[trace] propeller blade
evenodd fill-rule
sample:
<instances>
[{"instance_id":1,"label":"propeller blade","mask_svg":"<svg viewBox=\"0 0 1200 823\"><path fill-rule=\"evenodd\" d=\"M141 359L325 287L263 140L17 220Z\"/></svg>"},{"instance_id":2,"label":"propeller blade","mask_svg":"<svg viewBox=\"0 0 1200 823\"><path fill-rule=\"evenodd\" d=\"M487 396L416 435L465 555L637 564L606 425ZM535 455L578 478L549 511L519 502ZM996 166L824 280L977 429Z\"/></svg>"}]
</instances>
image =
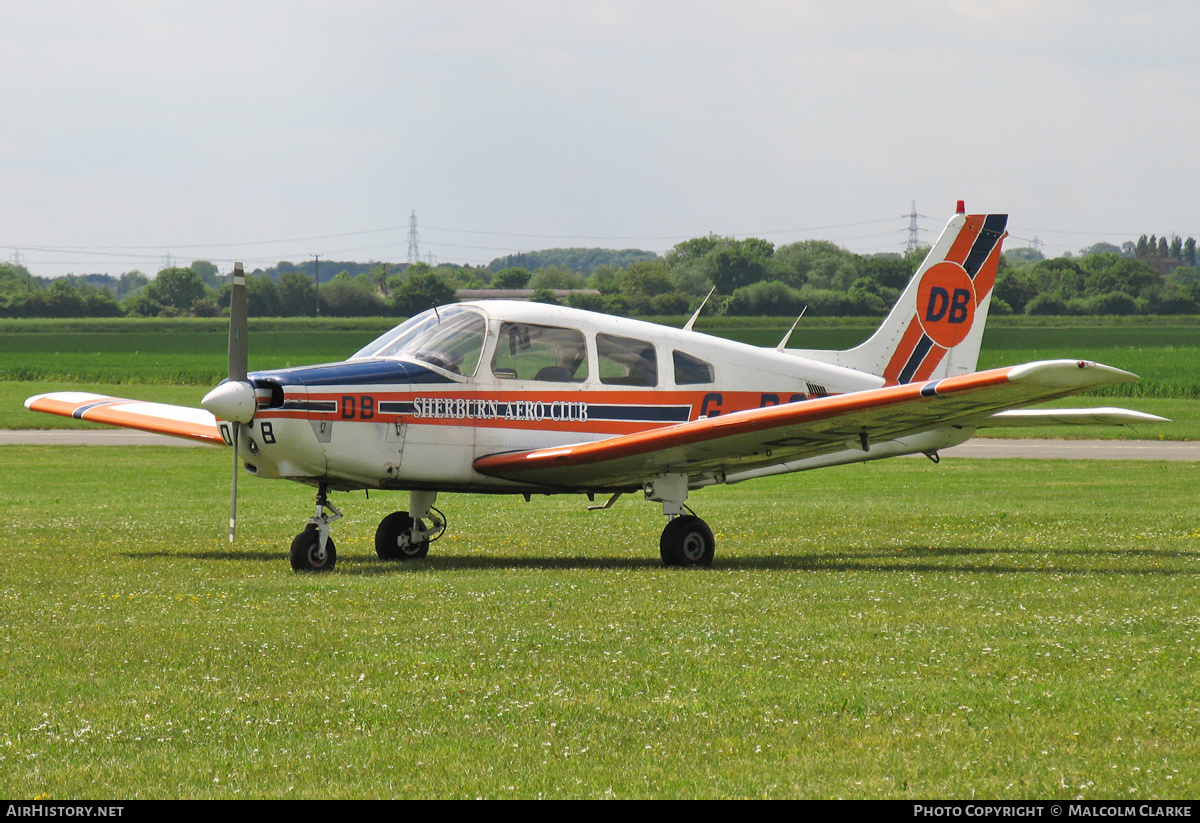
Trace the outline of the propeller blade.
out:
<instances>
[{"instance_id":1,"label":"propeller blade","mask_svg":"<svg viewBox=\"0 0 1200 823\"><path fill-rule=\"evenodd\" d=\"M231 410L226 419L232 419L233 456L229 537L231 543L235 542L239 459L240 431L241 423L252 420L256 405L253 388L247 381L248 369L248 347L247 334L248 328L246 291L243 264L237 261L234 267L231 295L228 352L228 390L234 394L222 401L240 407L235 411Z\"/></svg>"},{"instance_id":2,"label":"propeller blade","mask_svg":"<svg viewBox=\"0 0 1200 823\"><path fill-rule=\"evenodd\" d=\"M228 380L233 381L246 381L248 369L247 317L246 291L243 264L238 261L234 267L231 297L228 354Z\"/></svg>"},{"instance_id":3,"label":"propeller blade","mask_svg":"<svg viewBox=\"0 0 1200 823\"><path fill-rule=\"evenodd\" d=\"M237 500L240 423L234 422L232 428L233 450L233 462L231 503L229 527L229 540L231 544L235 542Z\"/></svg>"}]
</instances>

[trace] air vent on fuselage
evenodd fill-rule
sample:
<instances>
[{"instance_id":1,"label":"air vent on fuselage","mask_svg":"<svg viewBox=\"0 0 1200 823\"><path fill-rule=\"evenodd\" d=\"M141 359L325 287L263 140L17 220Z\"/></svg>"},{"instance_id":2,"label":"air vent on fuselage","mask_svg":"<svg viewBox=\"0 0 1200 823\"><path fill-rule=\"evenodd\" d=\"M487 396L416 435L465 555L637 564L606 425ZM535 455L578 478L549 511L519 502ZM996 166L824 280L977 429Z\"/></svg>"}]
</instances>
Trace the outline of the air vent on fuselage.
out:
<instances>
[{"instance_id":1,"label":"air vent on fuselage","mask_svg":"<svg viewBox=\"0 0 1200 823\"><path fill-rule=\"evenodd\" d=\"M810 397L824 397L829 394L824 386L810 382L806 382L807 392Z\"/></svg>"}]
</instances>

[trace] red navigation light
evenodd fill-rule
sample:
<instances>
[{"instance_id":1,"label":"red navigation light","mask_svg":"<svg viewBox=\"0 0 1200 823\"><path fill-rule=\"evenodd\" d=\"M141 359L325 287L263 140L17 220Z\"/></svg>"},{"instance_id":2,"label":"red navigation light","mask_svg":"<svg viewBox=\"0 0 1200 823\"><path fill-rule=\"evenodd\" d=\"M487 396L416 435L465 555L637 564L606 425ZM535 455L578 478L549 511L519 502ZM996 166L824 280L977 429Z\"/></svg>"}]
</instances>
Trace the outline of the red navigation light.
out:
<instances>
[{"instance_id":1,"label":"red navigation light","mask_svg":"<svg viewBox=\"0 0 1200 823\"><path fill-rule=\"evenodd\" d=\"M965 214L965 200L957 200L957 208L956 213L961 214Z\"/></svg>"}]
</instances>

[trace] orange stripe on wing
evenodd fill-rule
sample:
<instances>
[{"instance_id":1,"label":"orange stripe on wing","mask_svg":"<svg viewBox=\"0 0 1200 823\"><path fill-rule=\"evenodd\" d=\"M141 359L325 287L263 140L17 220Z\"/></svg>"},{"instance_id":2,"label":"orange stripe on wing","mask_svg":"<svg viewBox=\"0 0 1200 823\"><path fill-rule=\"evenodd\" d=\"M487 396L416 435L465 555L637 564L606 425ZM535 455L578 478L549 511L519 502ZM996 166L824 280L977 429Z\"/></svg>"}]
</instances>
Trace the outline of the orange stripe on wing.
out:
<instances>
[{"instance_id":1,"label":"orange stripe on wing","mask_svg":"<svg viewBox=\"0 0 1200 823\"><path fill-rule=\"evenodd\" d=\"M825 420L857 412L918 400L928 384L912 383L799 403L746 411L711 419L693 421L664 429L625 436L605 441L517 453L486 456L475 461L475 468L482 473L503 473L594 464L606 461L648 454L666 449L809 422ZM1003 368L941 380L936 384L938 395L954 394L1006 383L1011 369Z\"/></svg>"},{"instance_id":2,"label":"orange stripe on wing","mask_svg":"<svg viewBox=\"0 0 1200 823\"><path fill-rule=\"evenodd\" d=\"M206 413L193 409L165 406L120 398L89 394L85 399L64 399L62 395L70 395L75 393L60 393L60 397L52 395L40 396L27 402L27 407L32 411L79 419L91 422L184 438L199 442L220 445L224 442L216 425L196 420L176 419L176 417L153 414L154 406L166 409L178 409L177 417L192 415L200 416ZM147 411L140 413L129 408L145 404Z\"/></svg>"},{"instance_id":3,"label":"orange stripe on wing","mask_svg":"<svg viewBox=\"0 0 1200 823\"><path fill-rule=\"evenodd\" d=\"M149 432L168 435L216 445L225 445L217 426L152 416L118 409L111 406L101 406L83 413L82 419L89 421Z\"/></svg>"}]
</instances>

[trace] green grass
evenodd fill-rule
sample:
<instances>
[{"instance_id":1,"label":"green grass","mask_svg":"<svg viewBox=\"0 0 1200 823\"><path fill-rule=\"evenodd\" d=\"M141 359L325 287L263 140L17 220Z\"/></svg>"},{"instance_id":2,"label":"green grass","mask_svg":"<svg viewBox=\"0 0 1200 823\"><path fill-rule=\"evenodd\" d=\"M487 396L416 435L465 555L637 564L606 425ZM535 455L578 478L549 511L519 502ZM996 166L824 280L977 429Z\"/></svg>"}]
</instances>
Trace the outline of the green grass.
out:
<instances>
[{"instance_id":1,"label":"green grass","mask_svg":"<svg viewBox=\"0 0 1200 823\"><path fill-rule=\"evenodd\" d=\"M0 355L0 381L61 381L86 383L211 386L226 376L227 329L196 328L172 331L165 330L91 333L87 332L12 332L4 336ZM354 331L334 328L326 330L292 330L251 332L251 364L254 369L282 368L345 359L381 333L373 329Z\"/></svg>"},{"instance_id":2,"label":"green grass","mask_svg":"<svg viewBox=\"0 0 1200 823\"><path fill-rule=\"evenodd\" d=\"M339 566L331 575L293 575L282 553L312 507L311 489L244 478L238 545L224 542L229 454L213 449L3 447L0 466L9 491L0 678L0 791L9 797L612 797L1179 798L1200 794L1196 591L1200 575L1200 465L1154 462L899 460L845 467L698 492L690 502L718 534L717 563L706 571L665 570L657 561L658 507L626 499L611 511L587 513L582 498L442 497L451 530L426 560L408 565L377 561L370 544L375 524L403 495L336 495Z\"/></svg>"}]
</instances>

